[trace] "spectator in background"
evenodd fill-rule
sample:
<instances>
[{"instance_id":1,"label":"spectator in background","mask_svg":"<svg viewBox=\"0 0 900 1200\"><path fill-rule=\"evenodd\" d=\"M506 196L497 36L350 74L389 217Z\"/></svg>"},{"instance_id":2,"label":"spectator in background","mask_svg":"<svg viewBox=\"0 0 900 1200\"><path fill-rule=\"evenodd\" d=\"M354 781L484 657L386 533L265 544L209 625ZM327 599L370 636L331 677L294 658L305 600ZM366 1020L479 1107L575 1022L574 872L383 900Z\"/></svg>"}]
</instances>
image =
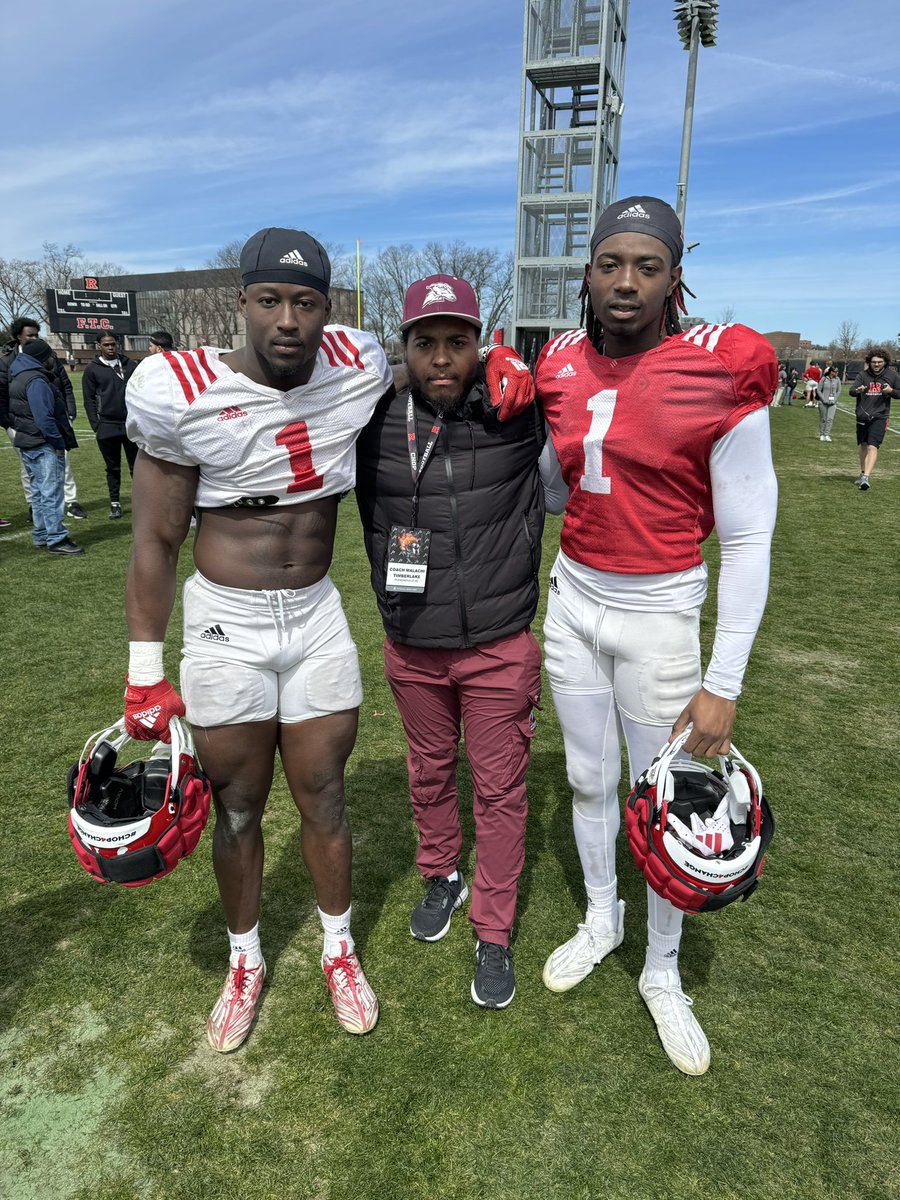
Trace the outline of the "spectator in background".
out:
<instances>
[{"instance_id":1,"label":"spectator in background","mask_svg":"<svg viewBox=\"0 0 900 1200\"><path fill-rule=\"evenodd\" d=\"M818 385L817 390L820 425L819 441L832 442L830 435L836 409L836 403L842 384L836 368L827 367Z\"/></svg>"},{"instance_id":2,"label":"spectator in background","mask_svg":"<svg viewBox=\"0 0 900 1200\"><path fill-rule=\"evenodd\" d=\"M806 381L804 389L806 397L805 407L816 407L816 397L818 385L822 377L822 370L816 363L810 363L804 372L802 378Z\"/></svg>"},{"instance_id":3,"label":"spectator in background","mask_svg":"<svg viewBox=\"0 0 900 1200\"><path fill-rule=\"evenodd\" d=\"M64 480L66 451L76 447L77 443L67 414L65 402L55 382L54 351L41 338L25 341L9 368L9 417L14 433L14 445L19 452L29 476L32 498L34 546L56 556L76 556L85 551L72 542L64 525Z\"/></svg>"},{"instance_id":4,"label":"spectator in background","mask_svg":"<svg viewBox=\"0 0 900 1200\"><path fill-rule=\"evenodd\" d=\"M860 474L854 481L862 492L870 488L870 475L874 467L890 413L890 398L900 391L900 376L890 365L891 360L889 354L881 348L873 348L866 356L864 370L858 375L849 389L849 393L856 401L857 444L859 452Z\"/></svg>"},{"instance_id":5,"label":"spectator in background","mask_svg":"<svg viewBox=\"0 0 900 1200\"><path fill-rule=\"evenodd\" d=\"M26 341L40 338L40 323L36 318L22 317L14 320L10 328L11 340L0 355L0 418L12 441L13 431L8 420L9 377L10 367ZM49 366L56 385L64 400L70 425L75 423L76 407L73 388L63 363L54 354ZM77 500L77 489L70 463L66 455L64 478L64 498L66 515L75 520L83 520L88 515ZM32 495L30 477L20 454L20 476L26 503L32 516Z\"/></svg>"},{"instance_id":6,"label":"spectator in background","mask_svg":"<svg viewBox=\"0 0 900 1200\"><path fill-rule=\"evenodd\" d=\"M83 400L86 414L97 439L97 444L104 461L110 501L109 520L122 518L120 496L121 470L121 454L124 449L129 470L132 474L139 447L126 434L127 409L125 399L126 383L136 368L136 362L120 354L116 335L105 331L97 340L98 355L85 369L83 377Z\"/></svg>"},{"instance_id":7,"label":"spectator in background","mask_svg":"<svg viewBox=\"0 0 900 1200\"><path fill-rule=\"evenodd\" d=\"M785 392L783 403L788 406L792 405L794 391L799 379L799 374L795 368L788 367Z\"/></svg>"},{"instance_id":8,"label":"spectator in background","mask_svg":"<svg viewBox=\"0 0 900 1200\"><path fill-rule=\"evenodd\" d=\"M171 335L167 331L160 330L149 335L149 354L156 354L173 351L174 347L174 341Z\"/></svg>"},{"instance_id":9,"label":"spectator in background","mask_svg":"<svg viewBox=\"0 0 900 1200\"><path fill-rule=\"evenodd\" d=\"M785 392L787 377L787 372L785 367L782 363L779 367L778 378L778 385L773 395L772 407L777 407L781 405Z\"/></svg>"}]
</instances>

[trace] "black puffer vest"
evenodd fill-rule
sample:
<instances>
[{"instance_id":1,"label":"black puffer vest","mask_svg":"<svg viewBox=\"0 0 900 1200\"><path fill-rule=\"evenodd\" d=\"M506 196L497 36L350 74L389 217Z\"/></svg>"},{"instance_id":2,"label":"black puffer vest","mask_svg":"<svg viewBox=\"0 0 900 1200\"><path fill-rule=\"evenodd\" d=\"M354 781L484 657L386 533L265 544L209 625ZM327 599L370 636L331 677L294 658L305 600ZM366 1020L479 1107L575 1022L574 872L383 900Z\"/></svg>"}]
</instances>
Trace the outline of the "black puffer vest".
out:
<instances>
[{"instance_id":1,"label":"black puffer vest","mask_svg":"<svg viewBox=\"0 0 900 1200\"><path fill-rule=\"evenodd\" d=\"M425 593L388 592L385 588L390 527L411 525L413 486L407 440L407 390L383 400L357 442L357 493L373 587L387 635L396 642L427 648L464 648L506 637L530 625L536 611L544 513L543 491L538 474L538 461L544 442L543 418L536 404L509 421L499 423L489 404L481 377L458 413L448 415L420 482L417 525L432 531ZM436 414L425 402L415 400L417 444L421 456Z\"/></svg>"},{"instance_id":2,"label":"black puffer vest","mask_svg":"<svg viewBox=\"0 0 900 1200\"><path fill-rule=\"evenodd\" d=\"M46 439L34 420L27 396L27 389L30 382L41 378L52 390L54 397L53 415L66 449L77 448L77 442L69 420L65 401L55 380L46 369L27 369L12 376L9 385L9 412L10 426L15 430L14 445L19 450L35 449L46 444Z\"/></svg>"}]
</instances>

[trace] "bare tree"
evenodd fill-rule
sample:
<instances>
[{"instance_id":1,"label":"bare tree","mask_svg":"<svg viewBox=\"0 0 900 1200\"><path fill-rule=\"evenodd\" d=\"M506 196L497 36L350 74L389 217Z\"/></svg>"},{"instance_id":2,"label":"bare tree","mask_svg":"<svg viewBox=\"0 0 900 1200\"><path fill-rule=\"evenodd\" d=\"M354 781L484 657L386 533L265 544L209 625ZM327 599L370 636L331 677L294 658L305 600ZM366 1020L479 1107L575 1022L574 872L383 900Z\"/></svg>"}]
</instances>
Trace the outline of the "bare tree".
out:
<instances>
[{"instance_id":1,"label":"bare tree","mask_svg":"<svg viewBox=\"0 0 900 1200\"><path fill-rule=\"evenodd\" d=\"M736 314L736 310L734 304L727 304L721 311L718 318L718 323L724 325L730 324L734 322Z\"/></svg>"},{"instance_id":2,"label":"bare tree","mask_svg":"<svg viewBox=\"0 0 900 1200\"><path fill-rule=\"evenodd\" d=\"M125 273L125 269L119 264L86 260L78 247L71 244L61 245L46 241L43 245L43 256L38 259L0 259L0 317L7 325L18 316L35 315L45 327L49 322L46 292L54 289L69 290L72 279L87 275L107 276ZM62 335L67 345L69 335Z\"/></svg>"},{"instance_id":3,"label":"bare tree","mask_svg":"<svg viewBox=\"0 0 900 1200\"><path fill-rule=\"evenodd\" d=\"M857 323L846 319L839 326L834 339L829 346L829 353L836 359L844 364L843 371L843 378L846 379L846 371L848 362L854 357L859 337L859 327Z\"/></svg>"},{"instance_id":4,"label":"bare tree","mask_svg":"<svg viewBox=\"0 0 900 1200\"><path fill-rule=\"evenodd\" d=\"M388 247L373 259L367 261L363 277L365 301L365 327L373 331L380 342L387 347L396 342L405 291L414 280L430 274L448 274L468 281L475 292L483 322L483 339L488 340L493 330L508 321L512 294L513 256L493 249L473 247L459 240L449 243L430 242L420 252L408 244Z\"/></svg>"}]
</instances>

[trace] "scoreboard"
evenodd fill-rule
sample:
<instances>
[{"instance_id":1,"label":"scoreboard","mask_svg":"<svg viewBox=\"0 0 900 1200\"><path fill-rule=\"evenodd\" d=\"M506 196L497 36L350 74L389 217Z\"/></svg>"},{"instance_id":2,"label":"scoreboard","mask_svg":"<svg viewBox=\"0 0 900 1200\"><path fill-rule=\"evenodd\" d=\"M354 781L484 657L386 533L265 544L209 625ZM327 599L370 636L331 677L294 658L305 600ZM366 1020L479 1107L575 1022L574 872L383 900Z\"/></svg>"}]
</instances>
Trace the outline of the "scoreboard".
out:
<instances>
[{"instance_id":1,"label":"scoreboard","mask_svg":"<svg viewBox=\"0 0 900 1200\"><path fill-rule=\"evenodd\" d=\"M80 289L47 290L47 305L50 330L55 333L80 333L86 335L110 332L121 334L135 335L139 333L135 292L118 292L99 290L92 286ZM86 279L85 283L97 283Z\"/></svg>"}]
</instances>

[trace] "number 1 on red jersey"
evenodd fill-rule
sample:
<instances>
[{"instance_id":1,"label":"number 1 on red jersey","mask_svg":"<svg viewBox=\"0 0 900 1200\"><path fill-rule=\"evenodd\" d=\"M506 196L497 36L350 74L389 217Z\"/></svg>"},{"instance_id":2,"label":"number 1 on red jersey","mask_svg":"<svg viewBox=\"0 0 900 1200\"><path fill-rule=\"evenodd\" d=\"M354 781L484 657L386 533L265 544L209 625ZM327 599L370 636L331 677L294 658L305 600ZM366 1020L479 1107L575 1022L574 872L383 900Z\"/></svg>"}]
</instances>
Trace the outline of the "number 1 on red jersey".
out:
<instances>
[{"instance_id":1,"label":"number 1 on red jersey","mask_svg":"<svg viewBox=\"0 0 900 1200\"><path fill-rule=\"evenodd\" d=\"M590 428L583 441L584 459L584 472L580 481L580 489L595 494L609 494L611 490L611 479L603 475L602 466L602 443L611 423L617 395L617 389L605 389L588 398L586 406L592 415Z\"/></svg>"},{"instance_id":2,"label":"number 1 on red jersey","mask_svg":"<svg viewBox=\"0 0 900 1200\"><path fill-rule=\"evenodd\" d=\"M275 435L275 443L286 448L294 481L287 487L287 494L317 490L323 486L323 477L316 472L312 462L311 447L306 422L300 421L288 425Z\"/></svg>"}]
</instances>

